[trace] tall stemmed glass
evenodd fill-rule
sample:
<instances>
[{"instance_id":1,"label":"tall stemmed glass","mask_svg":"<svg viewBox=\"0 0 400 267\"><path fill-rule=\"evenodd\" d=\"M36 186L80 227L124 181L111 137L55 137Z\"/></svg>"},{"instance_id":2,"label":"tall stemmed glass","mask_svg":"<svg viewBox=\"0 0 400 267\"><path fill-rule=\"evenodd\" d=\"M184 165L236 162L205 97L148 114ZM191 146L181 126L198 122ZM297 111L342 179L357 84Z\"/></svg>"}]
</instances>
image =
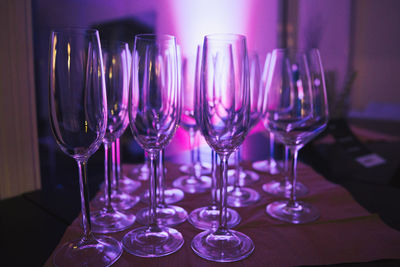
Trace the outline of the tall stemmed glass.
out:
<instances>
[{"instance_id":1,"label":"tall stemmed glass","mask_svg":"<svg viewBox=\"0 0 400 267\"><path fill-rule=\"evenodd\" d=\"M268 140L268 157L266 160L262 160L254 162L253 162L252 166L255 170L263 172L267 172L274 175L279 173L280 172L278 163L275 159L275 145L276 147L274 135L268 131L264 132ZM266 82L270 65L271 53L267 53L267 55L265 59L263 71L261 75L261 79L260 84L261 88L259 89L265 91Z\"/></svg>"},{"instance_id":2,"label":"tall stemmed glass","mask_svg":"<svg viewBox=\"0 0 400 267\"><path fill-rule=\"evenodd\" d=\"M104 194L105 198L105 204L102 209L91 213L93 232L100 233L108 233L120 231L126 229L134 223L136 218L134 215L115 210L112 204L112 181L115 169L111 151L113 142L114 142L120 130L124 125L124 121L127 115L129 87L128 86L127 51L127 44L113 43L103 43L103 60L105 75L107 99L107 125L105 134L103 140L105 155L105 190Z\"/></svg>"},{"instance_id":3,"label":"tall stemmed glass","mask_svg":"<svg viewBox=\"0 0 400 267\"><path fill-rule=\"evenodd\" d=\"M284 146L284 158L282 161L280 168L280 173L284 176L280 179L275 179L263 184L262 187L263 191L271 195L283 197L290 198L292 184L290 180L289 159L289 154L290 154L288 146ZM296 196L298 197L306 195L308 192L308 188L302 183L296 180ZM273 137L273 134L271 132L270 137Z\"/></svg>"},{"instance_id":4,"label":"tall stemmed glass","mask_svg":"<svg viewBox=\"0 0 400 267\"><path fill-rule=\"evenodd\" d=\"M125 250L130 253L142 257L158 257L170 254L176 251L183 245L184 241L181 233L175 229L158 224L157 217L157 206L156 199L157 193L158 159L159 153L171 140L174 135L179 123L181 109L180 90L178 83L178 72L175 37L168 35L141 34L135 37L133 54L132 77L129 100L129 114L131 130L136 140L145 150L149 155L151 172L149 185L150 199L150 220L147 226L135 229L127 233L122 241Z\"/></svg>"},{"instance_id":5,"label":"tall stemmed glass","mask_svg":"<svg viewBox=\"0 0 400 267\"><path fill-rule=\"evenodd\" d=\"M195 227L202 230L206 230L218 227L219 223L220 214L220 210L218 204L218 193L221 188L218 188L217 177L217 155L214 150L211 150L211 176L212 180L211 187L211 202L208 206L197 208L189 214L188 221ZM193 101L194 101L194 116L196 120L196 124L200 125L199 110L200 100L199 98L200 88L201 56L201 46L197 46L197 53L195 69L195 93ZM238 212L231 208L227 208L227 224L229 228L234 227L240 223L241 218Z\"/></svg>"},{"instance_id":6,"label":"tall stemmed glass","mask_svg":"<svg viewBox=\"0 0 400 267\"><path fill-rule=\"evenodd\" d=\"M107 117L107 104L104 75L98 30L82 29L66 29L51 32L49 63L49 104L50 122L53 134L62 151L75 159L78 165L82 215L83 235L79 240L69 241L56 251L53 260L55 266L108 266L117 261L122 252L121 244L111 237L101 236L96 237L92 234L87 183L87 162L89 158L100 146L106 131Z\"/></svg>"},{"instance_id":7,"label":"tall stemmed glass","mask_svg":"<svg viewBox=\"0 0 400 267\"><path fill-rule=\"evenodd\" d=\"M286 146L284 146L284 152L283 159L279 161L275 161L275 149L277 148L277 144L275 141L275 137L273 133L267 130L265 133L267 135L268 139L269 158L266 160L255 162L252 164L253 168L259 171L267 172L274 175L281 173L283 177L280 177L280 179L274 179L263 184L262 187L263 191L271 195L275 196L279 196L288 198L290 197L291 187L292 186L289 177L289 148ZM265 90L270 69L271 53L268 53L265 61L261 84L263 90ZM307 187L300 182L296 181L296 196L302 196L307 195L308 191ZM265 115L263 113L263 118Z\"/></svg>"},{"instance_id":8,"label":"tall stemmed glass","mask_svg":"<svg viewBox=\"0 0 400 267\"><path fill-rule=\"evenodd\" d=\"M128 44L124 42L104 40L102 42L103 64L104 64L108 109L108 120L107 131L104 140L104 144L107 148L106 168L107 172L104 176L110 180L105 180L105 184L112 187L111 199L108 195L108 188L106 187L103 195L100 195L97 200L99 204L108 206L107 201L111 201L112 207L117 210L126 210L131 208L140 201L140 197L129 194L140 186L140 182L126 179L130 181L124 183L120 176L120 169L119 138L125 130L129 122L127 108L128 104L129 82L129 77L130 54Z\"/></svg>"},{"instance_id":9,"label":"tall stemmed glass","mask_svg":"<svg viewBox=\"0 0 400 267\"><path fill-rule=\"evenodd\" d=\"M269 130L275 134L276 138L289 148L290 156L290 175L292 187L289 200L276 201L268 205L266 209L267 213L274 218L296 224L310 222L319 218L319 212L316 208L309 204L296 199L296 186L292 186L296 183L296 172L298 152L304 145L314 138L325 129L328 121L328 108L324 77L323 70L318 50L314 49L309 52L298 50L275 49L272 54L271 65L271 70L267 84L265 125Z\"/></svg>"},{"instance_id":10,"label":"tall stemmed glass","mask_svg":"<svg viewBox=\"0 0 400 267\"><path fill-rule=\"evenodd\" d=\"M164 157L164 151L160 149L159 156L159 170L157 180L158 184L156 185L158 186L157 191L158 191L157 198L157 219L159 224L165 226L174 226L184 222L187 219L188 215L186 210L179 206L169 204L166 201L164 193L165 176ZM137 221L142 224L147 225L149 222L150 216L150 208L148 207L138 211L137 216Z\"/></svg>"},{"instance_id":11,"label":"tall stemmed glass","mask_svg":"<svg viewBox=\"0 0 400 267\"><path fill-rule=\"evenodd\" d=\"M259 178L258 174L250 170L244 170L240 165L241 158L240 155L240 147L235 153L235 168L233 173L234 179L233 189L228 192L228 197L227 202L230 207L242 207L251 205L259 201L260 197L259 193L255 190L244 185L257 181ZM250 58L250 68L249 72L250 90L250 108L249 131L259 122L263 111L263 92L260 85L260 75L261 77L258 54L253 54Z\"/></svg>"},{"instance_id":12,"label":"tall stemmed glass","mask_svg":"<svg viewBox=\"0 0 400 267\"><path fill-rule=\"evenodd\" d=\"M173 181L173 185L187 193L201 193L209 190L211 186L211 178L208 176L202 175L205 171L200 162L197 162L196 157L196 152L194 146L195 138L198 131L198 126L196 122L194 111L195 110L194 93L196 89L195 87L199 86L198 81L199 70L198 66L201 58L201 47L197 46L196 62L196 66L194 75L189 75L187 67L187 60L182 60L182 108L182 112L180 126L188 132L189 136L190 162L188 171L188 175L181 176Z\"/></svg>"},{"instance_id":13,"label":"tall stemmed glass","mask_svg":"<svg viewBox=\"0 0 400 267\"><path fill-rule=\"evenodd\" d=\"M201 83L199 97L199 120L200 128L208 144L221 157L220 180L221 185L220 204L220 220L218 228L205 231L195 236L192 241L191 246L195 253L201 257L212 261L225 262L237 261L246 257L254 250L254 245L251 239L243 233L228 229L227 222L227 180L228 158L243 142L249 130L250 102L248 72L248 63L246 43L246 39L243 35L229 34L214 34L206 36L204 40L201 75Z\"/></svg>"}]
</instances>

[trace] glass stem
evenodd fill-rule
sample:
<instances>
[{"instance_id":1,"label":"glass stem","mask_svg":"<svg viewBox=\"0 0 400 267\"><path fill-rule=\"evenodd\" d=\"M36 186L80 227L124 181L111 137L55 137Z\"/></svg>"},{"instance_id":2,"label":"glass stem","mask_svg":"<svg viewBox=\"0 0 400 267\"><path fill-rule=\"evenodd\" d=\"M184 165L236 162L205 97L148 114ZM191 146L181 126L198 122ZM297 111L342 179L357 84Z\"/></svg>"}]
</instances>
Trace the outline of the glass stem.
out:
<instances>
[{"instance_id":1,"label":"glass stem","mask_svg":"<svg viewBox=\"0 0 400 267\"><path fill-rule=\"evenodd\" d=\"M272 165L275 157L274 144L274 135L271 133L269 133L269 158L268 162L270 166L268 167L273 167Z\"/></svg>"},{"instance_id":2,"label":"glass stem","mask_svg":"<svg viewBox=\"0 0 400 267\"><path fill-rule=\"evenodd\" d=\"M285 145L284 148L285 152L284 150L284 186L286 187L287 184L290 183L289 178L289 158L290 154L289 147Z\"/></svg>"},{"instance_id":3,"label":"glass stem","mask_svg":"<svg viewBox=\"0 0 400 267\"><path fill-rule=\"evenodd\" d=\"M106 202L105 209L110 211L112 208L111 202L112 188L113 167L113 156L110 150L112 150L112 144L110 143L104 143L105 157L105 198Z\"/></svg>"},{"instance_id":4,"label":"glass stem","mask_svg":"<svg viewBox=\"0 0 400 267\"><path fill-rule=\"evenodd\" d=\"M241 170L240 161L240 146L237 150L234 155L235 155L235 174L234 185L234 189L232 190L238 190L240 188L239 183Z\"/></svg>"},{"instance_id":5,"label":"glass stem","mask_svg":"<svg viewBox=\"0 0 400 267\"><path fill-rule=\"evenodd\" d=\"M87 178L87 161L85 160L77 160L78 167L79 173L79 184L80 188L81 204L82 220L84 235L82 239L88 239L92 233L91 232L90 208L89 203L89 196Z\"/></svg>"},{"instance_id":6,"label":"glass stem","mask_svg":"<svg viewBox=\"0 0 400 267\"><path fill-rule=\"evenodd\" d=\"M220 205L219 207L220 211L220 215L218 232L225 232L228 230L227 225L227 183L228 161L228 156L226 155L221 155L221 164L220 175L221 179L220 184Z\"/></svg>"},{"instance_id":7,"label":"glass stem","mask_svg":"<svg viewBox=\"0 0 400 267\"><path fill-rule=\"evenodd\" d=\"M201 135L199 135L197 130L194 130L194 141L195 145L194 148L196 152L196 155L195 164L201 165L201 158L200 143L199 136Z\"/></svg>"},{"instance_id":8,"label":"glass stem","mask_svg":"<svg viewBox=\"0 0 400 267\"><path fill-rule=\"evenodd\" d=\"M157 226L157 182L158 156L159 152L150 152L149 151L148 156L150 159L150 181L149 186L150 204L149 225L152 226Z\"/></svg>"},{"instance_id":9,"label":"glass stem","mask_svg":"<svg viewBox=\"0 0 400 267\"><path fill-rule=\"evenodd\" d=\"M200 174L199 176L195 166L196 161L195 158L195 152L194 148L195 134L196 133L194 129L192 128L190 128L189 133L189 140L190 158L190 168L191 168L190 172L193 176L196 179L200 177Z\"/></svg>"},{"instance_id":10,"label":"glass stem","mask_svg":"<svg viewBox=\"0 0 400 267\"><path fill-rule=\"evenodd\" d=\"M115 154L115 160L116 160L114 165L116 169L115 174L115 188L118 193L119 188L119 184L121 176L121 168L120 149L120 140L118 137L114 143L115 147L116 148L112 150Z\"/></svg>"},{"instance_id":11,"label":"glass stem","mask_svg":"<svg viewBox=\"0 0 400 267\"><path fill-rule=\"evenodd\" d=\"M165 175L164 170L164 150L160 150L159 155L159 166L158 185L158 205L164 206L166 203L165 204L164 185L164 179Z\"/></svg>"},{"instance_id":12,"label":"glass stem","mask_svg":"<svg viewBox=\"0 0 400 267\"><path fill-rule=\"evenodd\" d=\"M290 147L288 151L290 155L290 160L291 166L290 173L291 185L290 198L288 202L288 206L291 207L297 207L296 194L296 186L295 186L297 175L296 168L297 170L297 162L298 152L298 148L294 147Z\"/></svg>"},{"instance_id":13,"label":"glass stem","mask_svg":"<svg viewBox=\"0 0 400 267\"><path fill-rule=\"evenodd\" d=\"M216 168L217 164L217 153L213 150L211 148L211 164L212 162L211 169L212 182L211 189L211 193L212 201L211 205L214 206L218 205L217 204L217 172Z\"/></svg>"}]
</instances>

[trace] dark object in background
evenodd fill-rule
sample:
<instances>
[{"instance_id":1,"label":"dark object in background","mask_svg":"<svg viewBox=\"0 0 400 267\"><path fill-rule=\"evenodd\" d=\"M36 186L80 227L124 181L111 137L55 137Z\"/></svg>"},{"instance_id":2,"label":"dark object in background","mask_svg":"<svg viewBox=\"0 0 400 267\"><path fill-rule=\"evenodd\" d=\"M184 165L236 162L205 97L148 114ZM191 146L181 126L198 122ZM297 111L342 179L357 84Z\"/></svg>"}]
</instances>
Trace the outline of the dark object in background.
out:
<instances>
[{"instance_id":1,"label":"dark object in background","mask_svg":"<svg viewBox=\"0 0 400 267\"><path fill-rule=\"evenodd\" d=\"M344 180L356 180L368 183L385 185L391 183L398 162L388 157L392 153L382 153L373 149L370 145L362 143L352 132L346 120L342 119L336 119L330 121L326 131L323 136L330 135L334 138L334 143L323 143L313 142L306 146L304 154L305 160L311 164L321 173L326 177L331 180L339 183Z\"/></svg>"}]
</instances>

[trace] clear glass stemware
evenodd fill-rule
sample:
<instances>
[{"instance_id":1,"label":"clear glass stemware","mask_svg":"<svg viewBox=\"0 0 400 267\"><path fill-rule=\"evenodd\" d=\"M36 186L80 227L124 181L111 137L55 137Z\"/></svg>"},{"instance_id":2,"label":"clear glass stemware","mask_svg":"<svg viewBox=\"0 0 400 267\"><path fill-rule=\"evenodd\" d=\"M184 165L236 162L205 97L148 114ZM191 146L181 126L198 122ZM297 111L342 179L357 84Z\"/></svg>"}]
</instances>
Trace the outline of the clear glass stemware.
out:
<instances>
[{"instance_id":1,"label":"clear glass stemware","mask_svg":"<svg viewBox=\"0 0 400 267\"><path fill-rule=\"evenodd\" d=\"M158 162L159 152L169 144L179 124L181 109L180 88L178 84L178 70L175 37L168 35L141 34L135 36L132 65L132 76L129 99L129 110L130 126L134 137L147 153L150 161L150 179L149 183L150 205L149 225L130 231L124 236L122 242L124 249L131 254L142 257L158 257L170 254L178 250L182 247L184 240L181 233L175 229L159 224L157 218L157 192Z\"/></svg>"},{"instance_id":2,"label":"clear glass stemware","mask_svg":"<svg viewBox=\"0 0 400 267\"><path fill-rule=\"evenodd\" d=\"M187 175L181 176L173 181L173 186L182 189L184 192L192 194L205 192L211 189L211 177L204 175L208 171L197 159L196 154L195 141L199 127L196 122L194 111L195 110L194 93L196 89L195 87L199 86L199 77L198 77L200 70L201 48L199 45L197 49L195 69L194 75L189 75L188 70L188 60L181 58L180 62L182 62L181 67L182 105L182 112L180 126L188 132L189 136L190 164L186 165L182 165L180 169L187 173Z\"/></svg>"},{"instance_id":3,"label":"clear glass stemware","mask_svg":"<svg viewBox=\"0 0 400 267\"><path fill-rule=\"evenodd\" d=\"M160 225L169 226L174 226L184 222L187 219L188 215L186 210L179 206L167 204L165 198L164 192L165 176L164 151L160 149L159 158L159 168L157 189L158 193L157 198L157 220ZM150 208L145 208L138 211L137 216L137 221L140 223L145 225L149 223Z\"/></svg>"},{"instance_id":4,"label":"clear glass stemware","mask_svg":"<svg viewBox=\"0 0 400 267\"><path fill-rule=\"evenodd\" d=\"M242 233L228 228L227 221L227 182L228 158L243 142L249 130L250 103L246 39L243 35L229 34L214 34L204 37L201 73L201 82L198 105L194 112L198 112L199 123L202 133L210 147L220 156L221 164L219 182L221 186L220 195L220 219L218 228L205 231L195 236L192 241L191 246L194 252L201 257L212 261L223 262L230 262L242 259L251 254L254 249L254 244L248 236Z\"/></svg>"},{"instance_id":5,"label":"clear glass stemware","mask_svg":"<svg viewBox=\"0 0 400 267\"><path fill-rule=\"evenodd\" d=\"M234 207L245 207L254 204L259 201L260 197L259 193L254 189L244 186L256 182L259 178L258 174L250 170L245 170L240 166L241 158L241 145L234 155L235 157L235 168L230 172L234 179L233 187L228 193L228 197L227 201L229 206ZM259 122L263 111L263 92L260 85L261 80L260 75L261 77L258 54L253 54L250 58L249 83L250 81L250 108L249 131ZM228 172L228 178L229 176L229 170Z\"/></svg>"},{"instance_id":6,"label":"clear glass stemware","mask_svg":"<svg viewBox=\"0 0 400 267\"><path fill-rule=\"evenodd\" d=\"M102 54L98 31L87 29L64 29L51 32L49 66L49 104L50 122L53 134L59 146L63 152L75 159L78 165L82 215L83 236L77 240L70 241L61 246L54 254L53 262L55 266L109 266L119 259L122 252L121 244L113 238L105 236L93 236L90 216L89 199L87 183L87 162L89 158L100 146L106 131L107 119L107 103Z\"/></svg>"},{"instance_id":7,"label":"clear glass stemware","mask_svg":"<svg viewBox=\"0 0 400 267\"><path fill-rule=\"evenodd\" d=\"M100 233L106 233L117 232L126 229L134 223L136 218L134 214L129 213L116 210L112 204L113 186L113 179L115 175L115 161L112 156L112 144L121 133L125 123L127 115L129 86L128 59L129 48L126 43L114 42L102 42L102 50L105 75L107 99L107 125L105 134L103 140L105 155L105 193L104 191L105 201L103 207L97 211L93 211L91 215L93 232Z\"/></svg>"},{"instance_id":8,"label":"clear glass stemware","mask_svg":"<svg viewBox=\"0 0 400 267\"><path fill-rule=\"evenodd\" d=\"M289 200L276 201L268 205L266 210L269 215L280 220L296 224L310 222L319 218L319 212L315 207L308 203L296 199L296 185L297 172L296 172L298 152L303 146L314 138L325 129L328 121L328 108L325 84L323 70L319 52L316 48L309 51L281 49L277 49L273 51L271 61L272 66L267 85L266 104L266 115L264 119L265 126L284 144L289 148L289 153L291 192Z\"/></svg>"}]
</instances>

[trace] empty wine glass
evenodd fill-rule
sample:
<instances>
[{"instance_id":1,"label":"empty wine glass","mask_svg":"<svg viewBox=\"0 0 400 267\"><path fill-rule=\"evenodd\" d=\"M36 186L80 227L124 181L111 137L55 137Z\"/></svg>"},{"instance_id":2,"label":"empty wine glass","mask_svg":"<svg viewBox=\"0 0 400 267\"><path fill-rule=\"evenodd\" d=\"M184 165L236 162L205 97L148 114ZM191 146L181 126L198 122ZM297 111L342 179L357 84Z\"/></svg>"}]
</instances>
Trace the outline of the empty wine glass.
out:
<instances>
[{"instance_id":1,"label":"empty wine glass","mask_svg":"<svg viewBox=\"0 0 400 267\"><path fill-rule=\"evenodd\" d=\"M217 194L220 192L221 188L218 188L217 175L217 155L212 149L211 161L212 159L211 170L212 179L211 194L211 202L208 206L197 208L189 214L188 221L195 227L202 230L206 230L216 228L219 226L220 210L218 204L218 198ZM237 211L231 208L227 208L227 227L232 228L239 224L241 220L241 217Z\"/></svg>"},{"instance_id":2,"label":"empty wine glass","mask_svg":"<svg viewBox=\"0 0 400 267\"><path fill-rule=\"evenodd\" d=\"M105 155L105 205L99 210L91 213L93 232L100 233L108 233L120 231L126 229L134 223L136 218L135 215L115 210L112 204L112 181L114 174L115 167L111 152L113 143L124 126L124 122L127 115L129 86L128 63L128 57L127 52L129 51L127 43L113 42L103 43L102 48L103 60L105 75L107 99L107 118L108 116L106 131L103 140Z\"/></svg>"},{"instance_id":3,"label":"empty wine glass","mask_svg":"<svg viewBox=\"0 0 400 267\"><path fill-rule=\"evenodd\" d=\"M192 241L191 246L195 253L206 259L219 262L228 262L240 260L248 256L254 249L254 244L248 236L242 233L228 228L227 223L227 180L228 158L243 142L249 130L250 102L250 97L248 73L248 62L245 36L234 34L213 34L205 36L204 40L201 73L201 83L199 97L198 114L200 129L208 144L220 156L221 164L219 181L221 185L220 196L220 220L218 228L205 231L195 236Z\"/></svg>"},{"instance_id":4,"label":"empty wine glass","mask_svg":"<svg viewBox=\"0 0 400 267\"><path fill-rule=\"evenodd\" d=\"M284 175L278 179L274 179L262 185L263 191L271 195L275 196L279 196L289 198L291 190L291 184L289 180L289 165L288 160L289 154L287 146L284 146L284 159L277 161L275 158L275 149L281 144L275 141L275 137L273 133L267 130L263 133L267 134L268 142L269 155L267 160L259 161L253 163L253 168L259 171L267 172L273 175L280 174ZM264 68L261 81L261 88L265 91L269 70L271 58L271 53L268 53L265 61ZM302 196L307 195L308 191L307 187L300 182L296 181L296 196ZM263 118L265 115L263 113Z\"/></svg>"},{"instance_id":5,"label":"empty wine glass","mask_svg":"<svg viewBox=\"0 0 400 267\"><path fill-rule=\"evenodd\" d=\"M108 266L116 262L122 253L121 244L113 238L104 236L93 236L91 228L88 188L87 181L87 162L89 158L100 146L106 131L107 119L107 104L103 65L98 31L89 29L66 29L51 32L49 67L49 108L51 129L58 145L64 153L75 159L78 165L82 215L83 235L80 239L67 242L56 251L53 260L54 266Z\"/></svg>"},{"instance_id":6,"label":"empty wine glass","mask_svg":"<svg viewBox=\"0 0 400 267\"><path fill-rule=\"evenodd\" d=\"M289 200L276 201L268 205L266 210L269 215L280 220L296 224L310 222L319 218L319 212L314 206L296 199L296 181L297 175L296 171L298 152L303 146L314 138L325 129L328 121L328 108L324 77L319 51L316 48L309 51L280 49L273 50L271 61L271 71L268 77L266 99L266 114L264 121L266 127L275 134L276 138L289 148L290 155L290 175L292 187Z\"/></svg>"},{"instance_id":7,"label":"empty wine glass","mask_svg":"<svg viewBox=\"0 0 400 267\"><path fill-rule=\"evenodd\" d=\"M110 201L113 208L117 210L126 210L131 208L139 202L140 198L129 194L140 186L140 182L120 178L120 155L119 138L125 130L129 122L127 110L129 87L129 74L130 54L128 44L124 42L102 40L103 65L104 64L108 109L108 129L105 136L105 146L107 146L107 152L108 158L106 158L107 165L106 167L108 171L105 177L109 178L110 183L105 182L105 184L111 186L112 190ZM94 204L105 206L107 205L107 194L108 190L106 186L104 193L95 199ZM97 217L93 216L94 220ZM107 224L111 223L110 220ZM118 220L116 217L114 220Z\"/></svg>"},{"instance_id":8,"label":"empty wine glass","mask_svg":"<svg viewBox=\"0 0 400 267\"><path fill-rule=\"evenodd\" d=\"M173 205L166 203L164 193L165 176L164 159L164 151L160 149L159 158L159 171L157 179L158 185L157 183L158 188L157 189L158 193L157 198L157 219L159 224L165 226L174 226L184 222L187 219L188 215L186 210L179 206ZM140 209L136 215L138 222L145 225L149 224L149 218L150 210L147 206L147 208Z\"/></svg>"},{"instance_id":9,"label":"empty wine glass","mask_svg":"<svg viewBox=\"0 0 400 267\"><path fill-rule=\"evenodd\" d=\"M275 145L276 147L274 135L268 131L264 131L263 133L265 134L268 140L268 158L265 160L257 161L252 164L253 169L263 172L267 172L273 175L277 174L280 172L278 163L275 159ZM270 64L271 54L272 53L267 53L266 59L265 59L263 71L261 75L260 86L262 87L259 89L265 91L266 82Z\"/></svg>"},{"instance_id":10,"label":"empty wine glass","mask_svg":"<svg viewBox=\"0 0 400 267\"><path fill-rule=\"evenodd\" d=\"M280 179L275 179L268 182L262 185L263 191L271 195L275 196L279 196L283 197L290 198L291 190L292 185L290 181L289 158L289 150L288 146L284 146L284 158L279 168L281 169L280 173L284 176ZM308 193L308 189L305 185L300 182L296 180L296 196L299 197L306 195ZM270 137L273 137L273 134L271 132Z\"/></svg>"},{"instance_id":11,"label":"empty wine glass","mask_svg":"<svg viewBox=\"0 0 400 267\"><path fill-rule=\"evenodd\" d=\"M186 59L182 59L182 83L181 81L182 89L182 112L180 126L189 133L190 164L186 165L189 169L186 175L179 177L173 181L173 186L181 189L187 193L201 193L209 190L211 186L211 177L203 175L205 171L200 162L196 162L196 152L194 146L195 138L198 131L198 125L197 125L194 113L195 106L194 97L195 87L199 86L198 81L199 69L201 54L201 47L197 46L197 51L195 72L192 79L195 80L191 82Z\"/></svg>"},{"instance_id":12,"label":"empty wine glass","mask_svg":"<svg viewBox=\"0 0 400 267\"><path fill-rule=\"evenodd\" d=\"M253 183L259 179L258 174L250 170L244 170L240 165L241 158L240 155L240 147L235 153L235 169L230 173L234 178L233 188L228 193L228 197L227 202L230 207L242 207L251 205L259 201L260 197L259 193L255 190L244 185ZM263 111L263 90L261 90L260 81L260 72L259 59L257 54L253 54L250 58L250 68L249 72L250 90L250 108L249 131L259 122ZM229 177L229 170L228 175Z\"/></svg>"},{"instance_id":13,"label":"empty wine glass","mask_svg":"<svg viewBox=\"0 0 400 267\"><path fill-rule=\"evenodd\" d=\"M150 220L147 226L135 229L127 233L123 238L122 243L125 250L134 255L142 257L158 257L168 255L178 250L183 245L184 241L181 233L175 229L158 224L156 199L157 193L158 159L159 153L171 140L179 124L181 110L180 89L178 82L178 72L175 37L168 35L139 34L135 36L133 55L132 76L129 100L129 110L130 126L134 137L148 154L151 172L149 185L150 199Z\"/></svg>"}]
</instances>

